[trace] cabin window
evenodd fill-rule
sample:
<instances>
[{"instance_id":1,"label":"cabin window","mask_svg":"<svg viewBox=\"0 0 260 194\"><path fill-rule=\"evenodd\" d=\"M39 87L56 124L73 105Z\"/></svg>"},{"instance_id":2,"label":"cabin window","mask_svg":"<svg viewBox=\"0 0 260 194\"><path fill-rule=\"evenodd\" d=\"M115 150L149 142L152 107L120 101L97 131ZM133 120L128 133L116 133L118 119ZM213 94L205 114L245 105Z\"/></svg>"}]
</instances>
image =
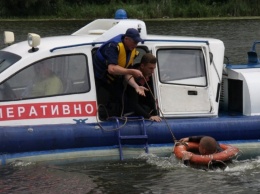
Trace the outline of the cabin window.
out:
<instances>
[{"instance_id":1,"label":"cabin window","mask_svg":"<svg viewBox=\"0 0 260 194\"><path fill-rule=\"evenodd\" d=\"M4 51L0 51L0 73L2 72L13 64L17 62L17 61L21 59L21 56L11 53Z\"/></svg>"},{"instance_id":2,"label":"cabin window","mask_svg":"<svg viewBox=\"0 0 260 194\"><path fill-rule=\"evenodd\" d=\"M158 67L159 73L159 78L162 83L172 84L187 85L202 86L206 86L207 84L205 66L205 61L203 53L201 49L186 49L178 48L176 49L159 49L157 52Z\"/></svg>"},{"instance_id":3,"label":"cabin window","mask_svg":"<svg viewBox=\"0 0 260 194\"><path fill-rule=\"evenodd\" d=\"M236 80L228 79L228 111L233 113L243 113L243 81L239 80Z\"/></svg>"},{"instance_id":4,"label":"cabin window","mask_svg":"<svg viewBox=\"0 0 260 194\"><path fill-rule=\"evenodd\" d=\"M85 55L80 54L74 55L59 56L42 60L35 63L20 71L0 85L0 100L4 101L9 100L17 100L33 98L37 98L49 96L64 95L71 94L88 92L90 88L89 74L87 66L87 59Z\"/></svg>"},{"instance_id":5,"label":"cabin window","mask_svg":"<svg viewBox=\"0 0 260 194\"><path fill-rule=\"evenodd\" d=\"M134 64L140 63L141 61L141 57L142 59L143 55L149 52L148 48L145 46L139 46L136 48L139 53L138 52L138 56L134 59Z\"/></svg>"}]
</instances>

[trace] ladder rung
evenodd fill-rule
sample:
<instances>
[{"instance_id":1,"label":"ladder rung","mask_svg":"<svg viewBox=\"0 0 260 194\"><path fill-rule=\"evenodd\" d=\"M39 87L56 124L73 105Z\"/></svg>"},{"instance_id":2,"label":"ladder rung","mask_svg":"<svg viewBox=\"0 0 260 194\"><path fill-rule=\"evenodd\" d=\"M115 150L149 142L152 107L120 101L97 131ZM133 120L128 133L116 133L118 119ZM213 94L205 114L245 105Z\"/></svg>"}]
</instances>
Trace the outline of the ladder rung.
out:
<instances>
[{"instance_id":1,"label":"ladder rung","mask_svg":"<svg viewBox=\"0 0 260 194\"><path fill-rule=\"evenodd\" d=\"M140 132L144 134L136 135L125 135L121 136L120 131L119 129L118 132L118 139L119 149L120 159L122 162L123 158L122 147L121 141L124 140L145 140L144 145L145 143L145 152L147 153L149 152L148 147L148 135L146 133L146 129L144 119L143 117L135 117L135 119L141 118L142 123L141 127L141 131ZM116 117L113 118L117 121L116 122L117 127L119 127L119 119ZM131 116L130 120L132 118Z\"/></svg>"},{"instance_id":2,"label":"ladder rung","mask_svg":"<svg viewBox=\"0 0 260 194\"><path fill-rule=\"evenodd\" d=\"M133 135L131 136L121 136L118 138L123 139L148 139L148 136L146 135Z\"/></svg>"}]
</instances>

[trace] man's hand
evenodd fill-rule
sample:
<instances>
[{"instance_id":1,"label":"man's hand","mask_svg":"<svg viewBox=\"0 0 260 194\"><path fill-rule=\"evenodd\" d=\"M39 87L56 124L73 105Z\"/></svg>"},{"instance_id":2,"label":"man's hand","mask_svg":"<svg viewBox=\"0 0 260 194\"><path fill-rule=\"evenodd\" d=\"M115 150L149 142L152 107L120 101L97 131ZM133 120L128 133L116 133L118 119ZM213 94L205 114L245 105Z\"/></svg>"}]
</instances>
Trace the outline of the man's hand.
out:
<instances>
[{"instance_id":1,"label":"man's hand","mask_svg":"<svg viewBox=\"0 0 260 194\"><path fill-rule=\"evenodd\" d=\"M109 64L108 67L108 73L114 75L127 75L127 74L131 75L135 78L139 78L143 77L143 75L141 71L136 69L129 69L122 67L118 65L113 64Z\"/></svg>"},{"instance_id":2,"label":"man's hand","mask_svg":"<svg viewBox=\"0 0 260 194\"><path fill-rule=\"evenodd\" d=\"M190 152L184 152L183 155L182 160L190 160L192 157L192 153Z\"/></svg>"},{"instance_id":3,"label":"man's hand","mask_svg":"<svg viewBox=\"0 0 260 194\"><path fill-rule=\"evenodd\" d=\"M162 121L162 119L158 116L152 116L148 119L150 120L158 122Z\"/></svg>"},{"instance_id":4,"label":"man's hand","mask_svg":"<svg viewBox=\"0 0 260 194\"><path fill-rule=\"evenodd\" d=\"M136 92L140 95L142 96L146 96L145 93L145 91L148 91L148 89L142 86L137 85L135 88Z\"/></svg>"},{"instance_id":5,"label":"man's hand","mask_svg":"<svg viewBox=\"0 0 260 194\"><path fill-rule=\"evenodd\" d=\"M130 74L135 78L139 78L143 77L143 75L141 71L137 69L129 69L129 74Z\"/></svg>"},{"instance_id":6,"label":"man's hand","mask_svg":"<svg viewBox=\"0 0 260 194\"><path fill-rule=\"evenodd\" d=\"M179 140L179 142L184 143L184 142L188 142L189 140L189 138L187 137L185 138L183 138Z\"/></svg>"}]
</instances>

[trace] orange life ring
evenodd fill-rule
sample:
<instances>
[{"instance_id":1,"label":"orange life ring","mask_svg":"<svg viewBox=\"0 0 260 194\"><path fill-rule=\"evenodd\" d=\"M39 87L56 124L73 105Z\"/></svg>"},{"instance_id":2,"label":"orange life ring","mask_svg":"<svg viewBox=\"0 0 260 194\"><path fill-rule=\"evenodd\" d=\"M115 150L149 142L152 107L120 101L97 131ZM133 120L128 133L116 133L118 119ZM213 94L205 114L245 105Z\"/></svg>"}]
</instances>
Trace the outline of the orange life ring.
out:
<instances>
[{"instance_id":1,"label":"orange life ring","mask_svg":"<svg viewBox=\"0 0 260 194\"><path fill-rule=\"evenodd\" d=\"M187 143L186 145L182 144L178 144L174 146L174 150L173 151L175 155L178 159L182 159L184 155L186 152L190 152L192 155L190 162L195 164L208 165L210 162L215 161L226 161L231 159L235 156L236 156L239 151L239 149L233 146L224 144L220 144L220 147L224 150L221 152L209 155L201 155L193 153L192 151L195 151L199 153L198 151L199 149L199 143L193 142L185 142Z\"/></svg>"}]
</instances>

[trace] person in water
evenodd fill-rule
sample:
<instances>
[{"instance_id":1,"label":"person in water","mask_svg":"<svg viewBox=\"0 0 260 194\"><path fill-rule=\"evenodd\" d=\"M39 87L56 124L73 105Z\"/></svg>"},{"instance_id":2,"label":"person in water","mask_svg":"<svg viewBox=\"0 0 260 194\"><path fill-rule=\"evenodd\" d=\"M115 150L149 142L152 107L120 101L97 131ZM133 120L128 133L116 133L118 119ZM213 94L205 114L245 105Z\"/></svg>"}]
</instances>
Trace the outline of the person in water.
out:
<instances>
[{"instance_id":1,"label":"person in water","mask_svg":"<svg viewBox=\"0 0 260 194\"><path fill-rule=\"evenodd\" d=\"M143 41L140 36L138 29L130 28L126 30L125 34L121 34L109 40L100 46L94 55L93 60L95 80L96 84L97 96L98 104L102 104L106 107L110 101L122 102L120 96L122 97L123 89L123 76L130 75L136 78L143 76L141 71L137 69L133 69L129 68L133 65L134 59L138 56L138 52L136 48L139 42ZM136 92L141 95L145 95L144 93L144 89L135 83L129 82L130 85L135 88Z\"/></svg>"},{"instance_id":2,"label":"person in water","mask_svg":"<svg viewBox=\"0 0 260 194\"><path fill-rule=\"evenodd\" d=\"M194 142L199 143L199 153L202 155L209 155L221 152L222 151L223 151L219 144L213 137L207 136L189 136L191 137L186 137L179 140L181 143L190 142ZM183 157L182 160L183 160L185 165L188 165L190 160L192 156L192 153L190 152L186 152Z\"/></svg>"}]
</instances>

